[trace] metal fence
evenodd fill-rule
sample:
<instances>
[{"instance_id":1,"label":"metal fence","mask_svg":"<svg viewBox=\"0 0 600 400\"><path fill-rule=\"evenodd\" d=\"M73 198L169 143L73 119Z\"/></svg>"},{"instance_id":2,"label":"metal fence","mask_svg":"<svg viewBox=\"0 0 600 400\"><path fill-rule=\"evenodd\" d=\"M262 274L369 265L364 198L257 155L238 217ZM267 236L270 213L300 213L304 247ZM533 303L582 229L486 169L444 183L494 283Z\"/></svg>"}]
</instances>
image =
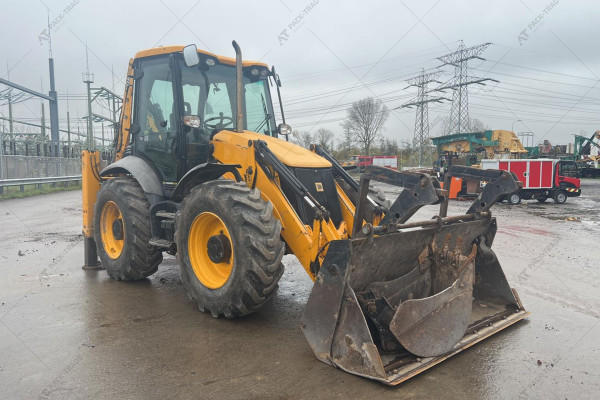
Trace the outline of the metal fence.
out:
<instances>
[{"instance_id":1,"label":"metal fence","mask_svg":"<svg viewBox=\"0 0 600 400\"><path fill-rule=\"evenodd\" d=\"M4 155L0 157L0 180L11 179L38 178L72 176L81 175L81 159L47 157L8 155Z\"/></svg>"}]
</instances>

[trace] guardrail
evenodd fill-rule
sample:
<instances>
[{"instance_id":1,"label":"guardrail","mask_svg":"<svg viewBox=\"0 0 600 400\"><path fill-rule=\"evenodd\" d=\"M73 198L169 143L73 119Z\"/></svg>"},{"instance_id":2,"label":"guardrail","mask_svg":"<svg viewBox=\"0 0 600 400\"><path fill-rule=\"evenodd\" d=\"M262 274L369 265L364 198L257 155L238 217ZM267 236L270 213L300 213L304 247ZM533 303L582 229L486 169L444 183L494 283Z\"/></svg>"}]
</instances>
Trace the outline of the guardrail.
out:
<instances>
[{"instance_id":1,"label":"guardrail","mask_svg":"<svg viewBox=\"0 0 600 400\"><path fill-rule=\"evenodd\" d=\"M7 179L19 179L26 178L49 177L72 176L81 174L81 161L78 159L72 159L53 157L19 156L14 156L2 155L0 158L0 180Z\"/></svg>"},{"instance_id":2,"label":"guardrail","mask_svg":"<svg viewBox=\"0 0 600 400\"><path fill-rule=\"evenodd\" d=\"M0 180L0 194L3 194L4 190L4 187L19 186L21 187L21 192L25 191L23 186L35 184L39 185L51 183L52 184L63 182L74 182L81 181L81 175L73 175L71 176L47 177L30 178L8 179Z\"/></svg>"}]
</instances>

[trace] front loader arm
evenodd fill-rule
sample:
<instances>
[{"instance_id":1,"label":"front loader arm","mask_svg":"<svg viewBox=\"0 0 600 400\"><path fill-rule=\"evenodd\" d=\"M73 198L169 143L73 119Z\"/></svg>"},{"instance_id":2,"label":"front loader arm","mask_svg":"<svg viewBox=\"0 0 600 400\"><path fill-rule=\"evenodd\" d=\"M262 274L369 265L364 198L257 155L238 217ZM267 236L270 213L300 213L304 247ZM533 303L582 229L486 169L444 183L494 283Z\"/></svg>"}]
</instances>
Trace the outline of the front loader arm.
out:
<instances>
[{"instance_id":1,"label":"front loader arm","mask_svg":"<svg viewBox=\"0 0 600 400\"><path fill-rule=\"evenodd\" d=\"M222 131L213 137L213 157L221 163L235 163L241 165L240 172L248 187L260 189L262 199L273 204L273 216L282 223L282 229L281 234L291 252L296 256L311 279L315 280L322 260L326 253L329 242L348 238L348 226L352 226L353 217L351 204L346 204L347 198L343 198L343 220L339 226L335 226L327 210L323 207L318 202L288 168L278 158L262 140L256 140L258 135L254 135L250 132L239 133L230 131ZM282 187L282 182L286 183L294 192L300 196L306 207L314 213L313 218L310 224L305 224L284 193Z\"/></svg>"}]
</instances>

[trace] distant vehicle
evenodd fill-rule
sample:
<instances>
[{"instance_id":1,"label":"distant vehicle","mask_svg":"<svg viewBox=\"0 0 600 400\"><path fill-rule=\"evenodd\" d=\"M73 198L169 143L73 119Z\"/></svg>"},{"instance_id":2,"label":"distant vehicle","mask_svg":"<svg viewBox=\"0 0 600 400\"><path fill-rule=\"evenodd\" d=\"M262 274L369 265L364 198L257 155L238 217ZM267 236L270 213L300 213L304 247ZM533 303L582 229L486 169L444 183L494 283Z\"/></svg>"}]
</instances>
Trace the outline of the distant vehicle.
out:
<instances>
[{"instance_id":1,"label":"distant vehicle","mask_svg":"<svg viewBox=\"0 0 600 400\"><path fill-rule=\"evenodd\" d=\"M348 159L340 163L342 167L346 170L348 170L356 168L357 166L360 155L350 155Z\"/></svg>"},{"instance_id":2,"label":"distant vehicle","mask_svg":"<svg viewBox=\"0 0 600 400\"><path fill-rule=\"evenodd\" d=\"M357 167L358 167L361 172L365 167L371 165L379 166L389 168L397 171L398 165L398 156L359 156Z\"/></svg>"},{"instance_id":3,"label":"distant vehicle","mask_svg":"<svg viewBox=\"0 0 600 400\"><path fill-rule=\"evenodd\" d=\"M592 145L600 149L600 144L594 141L596 139L600 140L600 130L597 130L591 137L587 138L580 135L575 135L574 144L574 149L572 159L577 162L581 178L600 178L600 168L598 168L598 160L600 156L592 156L590 157Z\"/></svg>"},{"instance_id":4,"label":"distant vehicle","mask_svg":"<svg viewBox=\"0 0 600 400\"><path fill-rule=\"evenodd\" d=\"M535 199L540 202L545 202L548 198L552 198L555 203L565 203L568 197L573 197L580 196L581 192L579 175L577 164L573 161L553 159L522 159L518 160L508 159L481 160L481 169L497 169L509 171L515 173L518 179L523 183L523 187L518 191L508 195L505 198L509 204L519 204L522 199Z\"/></svg>"}]
</instances>

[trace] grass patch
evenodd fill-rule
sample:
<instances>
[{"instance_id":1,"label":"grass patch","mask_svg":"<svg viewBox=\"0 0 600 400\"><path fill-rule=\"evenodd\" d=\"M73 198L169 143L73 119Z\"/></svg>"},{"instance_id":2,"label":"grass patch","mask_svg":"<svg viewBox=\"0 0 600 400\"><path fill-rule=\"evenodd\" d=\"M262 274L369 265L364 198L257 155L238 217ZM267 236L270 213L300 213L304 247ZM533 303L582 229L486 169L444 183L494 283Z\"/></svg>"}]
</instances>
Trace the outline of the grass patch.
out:
<instances>
[{"instance_id":1,"label":"grass patch","mask_svg":"<svg viewBox=\"0 0 600 400\"><path fill-rule=\"evenodd\" d=\"M37 185L37 184L24 185L22 192L20 186L3 187L3 192L0 196L0 201L8 199L21 198L63 191L81 190L81 183L74 184L71 182L60 182L53 184L49 183Z\"/></svg>"}]
</instances>

